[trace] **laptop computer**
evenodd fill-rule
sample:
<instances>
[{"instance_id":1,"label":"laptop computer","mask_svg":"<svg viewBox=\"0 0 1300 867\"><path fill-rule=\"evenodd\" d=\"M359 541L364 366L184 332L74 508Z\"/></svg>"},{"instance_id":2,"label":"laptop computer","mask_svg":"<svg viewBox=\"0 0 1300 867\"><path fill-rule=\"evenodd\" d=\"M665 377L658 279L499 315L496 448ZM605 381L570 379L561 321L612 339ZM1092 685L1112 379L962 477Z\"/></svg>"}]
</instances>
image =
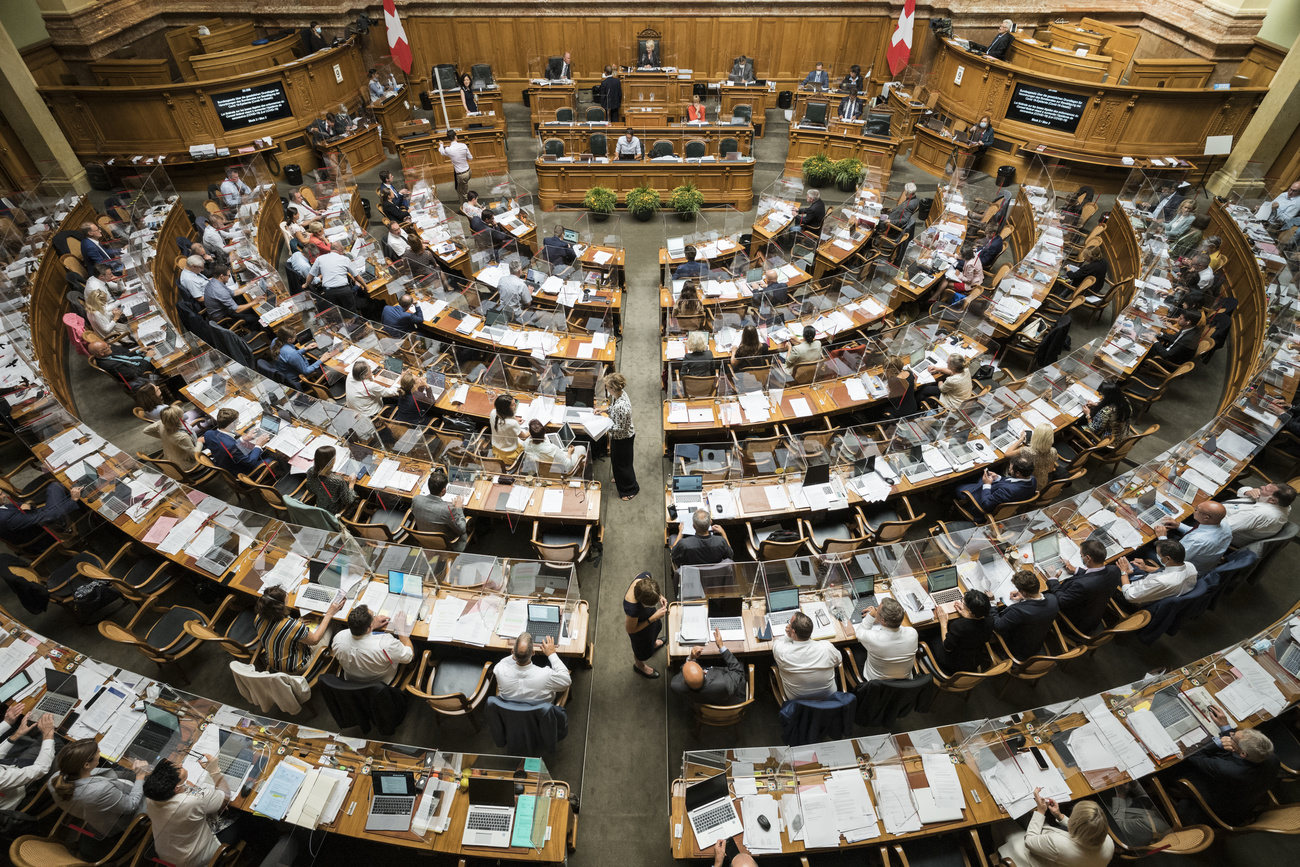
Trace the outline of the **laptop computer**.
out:
<instances>
[{"instance_id":1,"label":"laptop computer","mask_svg":"<svg viewBox=\"0 0 1300 867\"><path fill-rule=\"evenodd\" d=\"M705 507L705 498L703 492L703 476L689 475L684 476L674 475L673 480L673 501L679 512L679 520L681 510L694 510Z\"/></svg>"},{"instance_id":2,"label":"laptop computer","mask_svg":"<svg viewBox=\"0 0 1300 867\"><path fill-rule=\"evenodd\" d=\"M309 583L299 588L296 596L295 607L303 611L324 612L340 593L342 582L342 566L312 559L308 565Z\"/></svg>"},{"instance_id":3,"label":"laptop computer","mask_svg":"<svg viewBox=\"0 0 1300 867\"><path fill-rule=\"evenodd\" d=\"M991 425L989 438L995 448L1001 451L1005 451L1007 447L1015 443L1019 437L1014 433L1009 430L1010 418L1003 418L995 422Z\"/></svg>"},{"instance_id":4,"label":"laptop computer","mask_svg":"<svg viewBox=\"0 0 1300 867\"><path fill-rule=\"evenodd\" d=\"M1172 740L1177 742L1200 727L1204 734L1204 729L1191 705L1182 695L1177 686L1171 686L1160 690L1152 697L1151 710Z\"/></svg>"},{"instance_id":5,"label":"laptop computer","mask_svg":"<svg viewBox=\"0 0 1300 867\"><path fill-rule=\"evenodd\" d=\"M560 638L561 618L561 611L560 606L529 603L527 607L527 631L533 636L535 645L548 637L557 642Z\"/></svg>"},{"instance_id":6,"label":"laptop computer","mask_svg":"<svg viewBox=\"0 0 1300 867\"><path fill-rule=\"evenodd\" d=\"M930 596L935 605L949 607L962 598L963 592L958 585L958 574L955 566L947 566L929 572L927 578L927 589Z\"/></svg>"},{"instance_id":7,"label":"laptop computer","mask_svg":"<svg viewBox=\"0 0 1300 867\"><path fill-rule=\"evenodd\" d=\"M181 725L179 717L175 714L149 702L145 702L144 707L146 721L129 746L125 754L126 758L141 760L151 764L172 751L181 738Z\"/></svg>"},{"instance_id":8,"label":"laptop computer","mask_svg":"<svg viewBox=\"0 0 1300 867\"><path fill-rule=\"evenodd\" d=\"M1043 572L1050 575L1055 571L1064 567L1064 563L1059 554L1059 537L1053 533L1034 540L1031 545L1035 565Z\"/></svg>"},{"instance_id":9,"label":"laptop computer","mask_svg":"<svg viewBox=\"0 0 1300 867\"><path fill-rule=\"evenodd\" d=\"M237 553L224 547L230 542L233 535L230 531L220 527L216 527L214 537L214 543L201 557L196 560L196 567L218 576L223 575L235 560Z\"/></svg>"},{"instance_id":10,"label":"laptop computer","mask_svg":"<svg viewBox=\"0 0 1300 867\"><path fill-rule=\"evenodd\" d=\"M245 780L257 759L252 740L244 735L222 729L219 733L219 751L217 757L218 765L223 775L228 779L238 784L231 786L232 791L241 788Z\"/></svg>"},{"instance_id":11,"label":"laptop computer","mask_svg":"<svg viewBox=\"0 0 1300 867\"><path fill-rule=\"evenodd\" d=\"M404 832L409 830L416 801L418 796L412 772L403 771L383 771L377 770L372 772L372 794L365 827L366 831L395 831Z\"/></svg>"},{"instance_id":12,"label":"laptop computer","mask_svg":"<svg viewBox=\"0 0 1300 867\"><path fill-rule=\"evenodd\" d=\"M508 779L496 779L473 776L469 781L468 794L469 802L462 841L464 845L504 848L509 846L515 814L514 780Z\"/></svg>"},{"instance_id":13,"label":"laptop computer","mask_svg":"<svg viewBox=\"0 0 1300 867\"><path fill-rule=\"evenodd\" d=\"M579 235L576 230L569 228L563 228L562 237L564 241L571 243L577 242L579 239Z\"/></svg>"},{"instance_id":14,"label":"laptop computer","mask_svg":"<svg viewBox=\"0 0 1300 867\"><path fill-rule=\"evenodd\" d=\"M702 850L712 846L717 840L726 839L744 831L730 794L725 772L687 786L685 796L687 816L696 839L697 847Z\"/></svg>"},{"instance_id":15,"label":"laptop computer","mask_svg":"<svg viewBox=\"0 0 1300 867\"><path fill-rule=\"evenodd\" d=\"M73 674L61 672L53 668L45 669L46 690L29 715L34 719L39 719L47 713L54 717L56 730L61 726L78 702L78 693L76 679Z\"/></svg>"},{"instance_id":16,"label":"laptop computer","mask_svg":"<svg viewBox=\"0 0 1300 867\"><path fill-rule=\"evenodd\" d=\"M797 587L791 587L767 592L766 620L771 630L775 633L778 626L784 628L794 614L800 610L799 601L799 592Z\"/></svg>"},{"instance_id":17,"label":"laptop computer","mask_svg":"<svg viewBox=\"0 0 1300 867\"><path fill-rule=\"evenodd\" d=\"M715 630L721 633L723 641L744 641L743 599L736 596L707 597L708 618L707 620L710 637ZM730 571L732 566L725 567Z\"/></svg>"}]
</instances>

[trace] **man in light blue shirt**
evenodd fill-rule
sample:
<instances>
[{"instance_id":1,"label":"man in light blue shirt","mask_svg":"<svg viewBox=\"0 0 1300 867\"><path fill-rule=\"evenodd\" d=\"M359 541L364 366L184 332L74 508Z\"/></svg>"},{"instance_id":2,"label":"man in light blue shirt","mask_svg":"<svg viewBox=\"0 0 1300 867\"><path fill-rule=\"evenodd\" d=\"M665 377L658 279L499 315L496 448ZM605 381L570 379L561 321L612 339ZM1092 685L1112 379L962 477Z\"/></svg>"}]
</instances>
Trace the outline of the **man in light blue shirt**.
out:
<instances>
[{"instance_id":1,"label":"man in light blue shirt","mask_svg":"<svg viewBox=\"0 0 1300 867\"><path fill-rule=\"evenodd\" d=\"M1195 566L1199 576L1213 571L1220 563L1232 540L1232 531L1223 523L1226 516L1226 508L1220 503L1207 500L1196 507L1192 515L1199 525L1194 528L1186 523L1176 523L1172 518L1160 523L1155 528L1160 540L1172 536L1182 543L1186 562Z\"/></svg>"}]
</instances>

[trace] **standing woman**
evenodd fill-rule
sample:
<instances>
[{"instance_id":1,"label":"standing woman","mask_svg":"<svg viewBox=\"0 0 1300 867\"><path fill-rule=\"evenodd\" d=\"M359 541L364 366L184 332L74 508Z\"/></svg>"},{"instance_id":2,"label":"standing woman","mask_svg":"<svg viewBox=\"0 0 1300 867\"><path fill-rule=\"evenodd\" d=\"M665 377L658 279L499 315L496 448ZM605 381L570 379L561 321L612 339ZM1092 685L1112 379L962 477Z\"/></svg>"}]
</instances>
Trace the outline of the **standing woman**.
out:
<instances>
[{"instance_id":1,"label":"standing woman","mask_svg":"<svg viewBox=\"0 0 1300 867\"><path fill-rule=\"evenodd\" d=\"M612 373L604 378L604 386L610 402L607 412L613 426L610 432L611 440L611 463L613 476L621 500L630 500L639 493L639 486L635 475L634 460L635 431L630 400L625 392L626 380L622 374Z\"/></svg>"},{"instance_id":2,"label":"standing woman","mask_svg":"<svg viewBox=\"0 0 1300 867\"><path fill-rule=\"evenodd\" d=\"M659 637L662 630L662 621L667 613L667 605L658 585L649 572L642 572L635 578L624 597L625 624L631 643L635 659L634 671L644 677L653 679L660 677L660 672L649 665L647 661L665 644Z\"/></svg>"},{"instance_id":3,"label":"standing woman","mask_svg":"<svg viewBox=\"0 0 1300 867\"><path fill-rule=\"evenodd\" d=\"M497 397L490 415L489 424L493 454L498 459L510 466L523 450L523 441L528 435L516 417L517 403L514 398L507 394L502 394Z\"/></svg>"},{"instance_id":4,"label":"standing woman","mask_svg":"<svg viewBox=\"0 0 1300 867\"><path fill-rule=\"evenodd\" d=\"M356 501L356 494L349 479L332 472L337 450L332 446L323 446L315 450L313 466L306 472L306 488L314 497L315 505L336 515L340 515Z\"/></svg>"},{"instance_id":5,"label":"standing woman","mask_svg":"<svg viewBox=\"0 0 1300 867\"><path fill-rule=\"evenodd\" d=\"M471 76L467 73L462 73L460 80L460 95L463 107L466 113L477 113L478 109L475 96L473 90Z\"/></svg>"},{"instance_id":6,"label":"standing woman","mask_svg":"<svg viewBox=\"0 0 1300 867\"><path fill-rule=\"evenodd\" d=\"M144 434L161 440L163 457L175 464L184 472L190 472L196 469L198 465L195 456L198 449L197 443L183 423L183 411L179 403L173 403L162 410L157 421L145 426Z\"/></svg>"},{"instance_id":7,"label":"standing woman","mask_svg":"<svg viewBox=\"0 0 1300 867\"><path fill-rule=\"evenodd\" d=\"M112 768L99 768L100 751L96 740L89 738L69 743L59 751L56 760L57 772L49 778L47 785L57 806L84 822L90 834L78 836L78 854L85 860L96 861L108 854L131 822L143 809L143 781L150 769L146 762L133 761L134 783L120 779Z\"/></svg>"}]
</instances>

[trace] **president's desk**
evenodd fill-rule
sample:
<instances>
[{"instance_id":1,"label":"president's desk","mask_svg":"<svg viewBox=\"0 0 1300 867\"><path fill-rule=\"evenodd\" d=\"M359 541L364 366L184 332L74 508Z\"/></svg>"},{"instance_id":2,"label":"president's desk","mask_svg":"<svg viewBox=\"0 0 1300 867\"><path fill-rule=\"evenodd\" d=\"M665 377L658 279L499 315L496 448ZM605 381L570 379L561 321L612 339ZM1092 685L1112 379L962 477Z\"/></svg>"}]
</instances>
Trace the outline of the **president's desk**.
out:
<instances>
[{"instance_id":1,"label":"president's desk","mask_svg":"<svg viewBox=\"0 0 1300 867\"><path fill-rule=\"evenodd\" d=\"M704 195L706 205L728 205L745 212L752 206L754 163L752 157L733 161L661 160L576 160L564 158L557 160L536 159L535 165L538 182L538 201L543 210L552 210L558 206L580 206L589 188L600 186L610 188L622 199L632 190L643 185L658 191L665 207L672 189L692 181Z\"/></svg>"},{"instance_id":2,"label":"president's desk","mask_svg":"<svg viewBox=\"0 0 1300 867\"><path fill-rule=\"evenodd\" d=\"M606 137L607 155L614 155L616 143L628 128L640 141L644 152L648 153L654 143L663 140L672 143L675 155L684 156L687 144L692 141L704 141L706 154L721 158L725 154L720 145L729 139L735 142L735 150L746 155L752 154L753 126L749 124L687 123L641 123L635 115L624 115L622 124L544 123L537 131L542 140L557 139L564 143L566 154L591 153L591 137L598 134Z\"/></svg>"}]
</instances>

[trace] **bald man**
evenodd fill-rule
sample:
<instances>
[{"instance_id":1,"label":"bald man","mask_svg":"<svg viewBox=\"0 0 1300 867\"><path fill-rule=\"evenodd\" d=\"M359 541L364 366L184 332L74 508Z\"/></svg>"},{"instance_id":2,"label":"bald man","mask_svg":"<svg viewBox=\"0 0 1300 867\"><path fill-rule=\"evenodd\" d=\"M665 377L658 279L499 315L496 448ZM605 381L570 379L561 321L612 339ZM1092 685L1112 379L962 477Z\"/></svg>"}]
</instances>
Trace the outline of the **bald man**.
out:
<instances>
[{"instance_id":1,"label":"bald man","mask_svg":"<svg viewBox=\"0 0 1300 867\"><path fill-rule=\"evenodd\" d=\"M1224 504L1207 500L1196 507L1191 516L1196 522L1196 526L1169 519L1158 524L1155 529L1159 539L1173 538L1181 542L1185 553L1185 562L1195 566L1199 575L1208 574L1218 566L1232 541L1232 530L1224 523L1227 513Z\"/></svg>"},{"instance_id":2,"label":"bald man","mask_svg":"<svg viewBox=\"0 0 1300 867\"><path fill-rule=\"evenodd\" d=\"M710 652L721 653L722 665L705 667L698 662L705 649L699 646L692 648L689 659L683 665L681 672L674 676L670 684L671 689L686 700L697 704L730 705L743 701L746 694L746 670L731 652L725 648L719 630L714 630L714 642L707 646Z\"/></svg>"},{"instance_id":3,"label":"bald man","mask_svg":"<svg viewBox=\"0 0 1300 867\"><path fill-rule=\"evenodd\" d=\"M712 867L723 867L724 862L729 848L734 850L730 863L731 867L757 867L757 863L743 843L742 835L738 834L730 840L718 840L711 849L714 858Z\"/></svg>"},{"instance_id":4,"label":"bald man","mask_svg":"<svg viewBox=\"0 0 1300 867\"><path fill-rule=\"evenodd\" d=\"M753 288L754 304L760 304L764 299L769 304L774 306L784 304L789 301L788 285L780 279L779 272L774 269L769 269L764 272L763 284Z\"/></svg>"}]
</instances>

